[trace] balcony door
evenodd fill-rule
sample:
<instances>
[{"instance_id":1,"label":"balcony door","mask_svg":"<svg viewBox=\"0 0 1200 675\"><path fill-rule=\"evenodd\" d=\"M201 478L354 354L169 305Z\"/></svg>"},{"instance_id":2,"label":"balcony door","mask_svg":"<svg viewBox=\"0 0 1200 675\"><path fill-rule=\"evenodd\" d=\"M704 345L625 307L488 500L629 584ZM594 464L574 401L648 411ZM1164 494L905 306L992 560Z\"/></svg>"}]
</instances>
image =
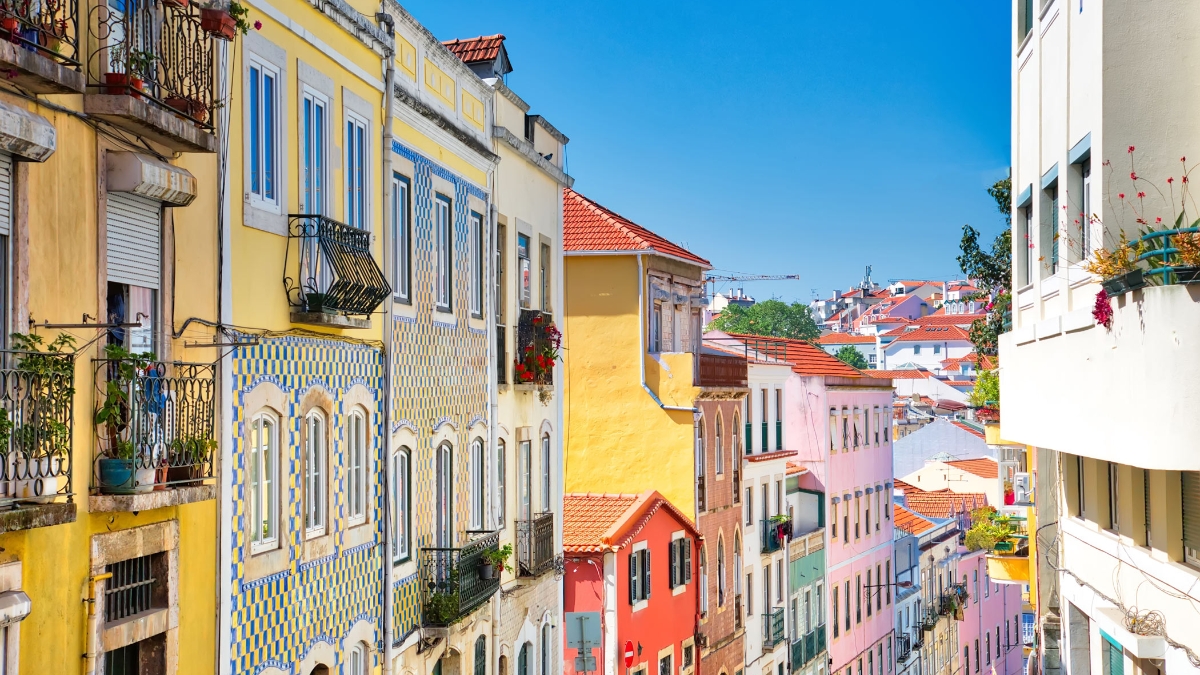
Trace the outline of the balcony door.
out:
<instances>
[{"instance_id":1,"label":"balcony door","mask_svg":"<svg viewBox=\"0 0 1200 675\"><path fill-rule=\"evenodd\" d=\"M531 501L532 483L532 470L531 441L520 441L519 474L519 490L520 508L519 519L529 521L532 517Z\"/></svg>"},{"instance_id":2,"label":"balcony door","mask_svg":"<svg viewBox=\"0 0 1200 675\"><path fill-rule=\"evenodd\" d=\"M436 461L436 504L435 543L437 548L451 548L453 544L452 517L452 450L450 444L443 444L438 447Z\"/></svg>"}]
</instances>

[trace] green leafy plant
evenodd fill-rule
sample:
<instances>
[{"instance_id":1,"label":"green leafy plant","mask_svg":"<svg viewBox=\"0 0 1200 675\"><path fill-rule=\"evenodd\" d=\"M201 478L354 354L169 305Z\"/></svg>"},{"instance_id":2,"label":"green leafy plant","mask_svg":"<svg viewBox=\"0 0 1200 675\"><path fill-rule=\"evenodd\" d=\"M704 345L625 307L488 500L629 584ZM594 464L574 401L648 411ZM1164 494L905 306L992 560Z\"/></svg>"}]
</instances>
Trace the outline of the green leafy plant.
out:
<instances>
[{"instance_id":1,"label":"green leafy plant","mask_svg":"<svg viewBox=\"0 0 1200 675\"><path fill-rule=\"evenodd\" d=\"M129 75L145 80L150 80L155 72L156 64L158 60L158 56L152 52L147 50L131 50L128 55L128 63Z\"/></svg>"},{"instance_id":2,"label":"green leafy plant","mask_svg":"<svg viewBox=\"0 0 1200 675\"><path fill-rule=\"evenodd\" d=\"M229 15L234 19L236 31L245 36L252 26L249 20L249 8L235 0L230 3L228 11Z\"/></svg>"},{"instance_id":3,"label":"green leafy plant","mask_svg":"<svg viewBox=\"0 0 1200 675\"><path fill-rule=\"evenodd\" d=\"M724 308L709 325L707 329L739 334L746 334L804 340L814 340L820 336L820 331L809 307L798 302L794 302L789 305L778 299L771 299L746 307L732 303Z\"/></svg>"},{"instance_id":4,"label":"green leafy plant","mask_svg":"<svg viewBox=\"0 0 1200 675\"><path fill-rule=\"evenodd\" d=\"M781 524L786 523L790 521L790 517L785 514L777 514L769 517L769 522L776 524Z\"/></svg>"},{"instance_id":5,"label":"green leafy plant","mask_svg":"<svg viewBox=\"0 0 1200 675\"><path fill-rule=\"evenodd\" d=\"M978 372L974 386L969 396L970 405L977 408L988 407L999 408L999 378L997 372L993 370L983 370Z\"/></svg>"},{"instance_id":6,"label":"green leafy plant","mask_svg":"<svg viewBox=\"0 0 1200 675\"><path fill-rule=\"evenodd\" d=\"M996 517L996 508L988 506L971 511L972 525L966 532L964 543L968 550L994 550L998 543L1005 541L1016 531L1007 517Z\"/></svg>"},{"instance_id":7,"label":"green leafy plant","mask_svg":"<svg viewBox=\"0 0 1200 675\"><path fill-rule=\"evenodd\" d=\"M493 565L496 569L504 571L512 572L513 568L507 564L508 559L512 556L513 548L511 544L507 544L497 549L487 549L482 552L481 557L484 563Z\"/></svg>"},{"instance_id":8,"label":"green leafy plant","mask_svg":"<svg viewBox=\"0 0 1200 675\"><path fill-rule=\"evenodd\" d=\"M70 449L70 429L67 423L75 391L73 384L75 363L72 357L75 338L66 334L60 334L48 344L41 335L14 333L10 335L12 346L18 353L15 370L27 374L25 382L29 389L27 402L18 421L8 420L8 411L3 411L8 427L1 447L11 438L13 448L30 457L37 455L61 456Z\"/></svg>"},{"instance_id":9,"label":"green leafy plant","mask_svg":"<svg viewBox=\"0 0 1200 675\"><path fill-rule=\"evenodd\" d=\"M1147 244L1143 241L1131 242L1126 240L1125 231L1121 230L1119 234L1119 242L1110 250L1101 248L1093 252L1093 257L1085 263L1084 270L1107 280L1133 271L1137 266L1137 258L1145 252Z\"/></svg>"},{"instance_id":10,"label":"green leafy plant","mask_svg":"<svg viewBox=\"0 0 1200 675\"><path fill-rule=\"evenodd\" d=\"M857 348L852 345L843 345L833 356L850 366L863 371L869 367L867 360Z\"/></svg>"},{"instance_id":11,"label":"green leafy plant","mask_svg":"<svg viewBox=\"0 0 1200 675\"><path fill-rule=\"evenodd\" d=\"M131 447L133 443L121 435L127 431L129 420L129 394L140 374L146 371L156 360L152 353L132 353L120 345L112 344L105 347L105 355L109 363L108 378L105 384L104 397L94 414L94 424L105 428L108 446L104 453L110 457L120 459L132 459L133 452L127 457L120 456L124 450L121 446L122 441L129 442Z\"/></svg>"}]
</instances>

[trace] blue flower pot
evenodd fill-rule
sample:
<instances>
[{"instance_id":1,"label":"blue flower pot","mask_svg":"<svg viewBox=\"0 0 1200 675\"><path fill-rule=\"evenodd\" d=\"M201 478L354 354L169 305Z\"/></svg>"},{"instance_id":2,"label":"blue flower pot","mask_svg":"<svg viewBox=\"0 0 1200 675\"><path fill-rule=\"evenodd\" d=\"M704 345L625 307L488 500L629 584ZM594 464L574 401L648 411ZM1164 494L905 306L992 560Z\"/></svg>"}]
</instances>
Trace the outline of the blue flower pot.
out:
<instances>
[{"instance_id":1,"label":"blue flower pot","mask_svg":"<svg viewBox=\"0 0 1200 675\"><path fill-rule=\"evenodd\" d=\"M98 461L99 488L102 493L109 494L133 494L138 491L136 487L136 462L132 460L101 458Z\"/></svg>"}]
</instances>

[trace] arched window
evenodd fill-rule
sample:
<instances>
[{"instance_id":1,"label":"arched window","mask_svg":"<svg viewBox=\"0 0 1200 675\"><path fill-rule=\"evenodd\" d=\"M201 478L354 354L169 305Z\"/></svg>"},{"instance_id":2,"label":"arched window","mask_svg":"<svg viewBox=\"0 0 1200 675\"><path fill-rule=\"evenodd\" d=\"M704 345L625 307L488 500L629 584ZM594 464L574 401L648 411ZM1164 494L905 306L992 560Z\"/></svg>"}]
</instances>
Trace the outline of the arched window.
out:
<instances>
[{"instance_id":1,"label":"arched window","mask_svg":"<svg viewBox=\"0 0 1200 675\"><path fill-rule=\"evenodd\" d=\"M496 463L496 500L495 511L497 515L497 525L503 527L505 522L506 514L506 442L502 439L497 440Z\"/></svg>"},{"instance_id":2,"label":"arched window","mask_svg":"<svg viewBox=\"0 0 1200 675\"><path fill-rule=\"evenodd\" d=\"M529 667L530 651L530 643L526 642L521 647L518 654L517 663L516 675L532 675Z\"/></svg>"},{"instance_id":3,"label":"arched window","mask_svg":"<svg viewBox=\"0 0 1200 675\"><path fill-rule=\"evenodd\" d=\"M470 453L469 475L470 483L470 524L473 529L482 530L485 526L485 508L486 498L484 448L482 439L477 438L471 442Z\"/></svg>"},{"instance_id":4,"label":"arched window","mask_svg":"<svg viewBox=\"0 0 1200 675\"><path fill-rule=\"evenodd\" d=\"M715 421L715 470L717 474L724 474L723 440L722 417L718 411Z\"/></svg>"},{"instance_id":5,"label":"arched window","mask_svg":"<svg viewBox=\"0 0 1200 675\"><path fill-rule=\"evenodd\" d=\"M697 423L696 473L698 477L702 478L705 474L705 468L706 446L704 429L705 427L704 419L702 417Z\"/></svg>"},{"instance_id":6,"label":"arched window","mask_svg":"<svg viewBox=\"0 0 1200 675\"><path fill-rule=\"evenodd\" d=\"M541 484L542 500L541 505L543 513L547 513L552 511L551 471L551 443L549 434L545 433L542 437L541 442Z\"/></svg>"},{"instance_id":7,"label":"arched window","mask_svg":"<svg viewBox=\"0 0 1200 675\"><path fill-rule=\"evenodd\" d=\"M325 487L327 472L325 454L325 419L321 413L315 410L306 415L304 441L305 452L304 461L304 521L307 535L312 536L324 534L326 521L326 491Z\"/></svg>"},{"instance_id":8,"label":"arched window","mask_svg":"<svg viewBox=\"0 0 1200 675\"><path fill-rule=\"evenodd\" d=\"M717 582L718 606L723 607L725 603L726 587L726 580L725 559L723 538L718 535L717 550Z\"/></svg>"},{"instance_id":9,"label":"arched window","mask_svg":"<svg viewBox=\"0 0 1200 675\"><path fill-rule=\"evenodd\" d=\"M549 623L542 625L541 636L541 664L540 675L551 675L552 648L551 635L551 627Z\"/></svg>"},{"instance_id":10,"label":"arched window","mask_svg":"<svg viewBox=\"0 0 1200 675\"><path fill-rule=\"evenodd\" d=\"M408 559L410 555L410 454L408 447L402 447L393 454L390 491L391 490L392 557L393 563L399 563Z\"/></svg>"},{"instance_id":11,"label":"arched window","mask_svg":"<svg viewBox=\"0 0 1200 675\"><path fill-rule=\"evenodd\" d=\"M249 507L251 550L270 548L277 544L278 502L278 428L276 420L268 414L260 414L252 420L249 435L249 454L248 461L250 492Z\"/></svg>"},{"instance_id":12,"label":"arched window","mask_svg":"<svg viewBox=\"0 0 1200 675\"><path fill-rule=\"evenodd\" d=\"M474 654L474 675L486 675L486 636L480 635L475 643Z\"/></svg>"},{"instance_id":13,"label":"arched window","mask_svg":"<svg viewBox=\"0 0 1200 675\"><path fill-rule=\"evenodd\" d=\"M366 428L365 418L361 411L355 410L349 416L347 425L348 447L348 493L349 519L353 522L363 522L366 518L367 503L369 496L368 480Z\"/></svg>"},{"instance_id":14,"label":"arched window","mask_svg":"<svg viewBox=\"0 0 1200 675\"><path fill-rule=\"evenodd\" d=\"M360 642L354 646L350 652L346 671L347 675L367 675L370 664L368 658L369 653L366 645Z\"/></svg>"}]
</instances>

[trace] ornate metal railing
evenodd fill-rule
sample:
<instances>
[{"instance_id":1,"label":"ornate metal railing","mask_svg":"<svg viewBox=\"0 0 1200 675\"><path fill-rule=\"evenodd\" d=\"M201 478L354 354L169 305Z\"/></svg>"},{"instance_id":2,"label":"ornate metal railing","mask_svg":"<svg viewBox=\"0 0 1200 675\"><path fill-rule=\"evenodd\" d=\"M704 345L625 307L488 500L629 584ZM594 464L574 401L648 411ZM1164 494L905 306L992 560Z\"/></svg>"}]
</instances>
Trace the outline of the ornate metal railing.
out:
<instances>
[{"instance_id":1,"label":"ornate metal railing","mask_svg":"<svg viewBox=\"0 0 1200 675\"><path fill-rule=\"evenodd\" d=\"M902 663L907 660L912 650L911 640L910 636L900 633L895 634L896 654L897 663Z\"/></svg>"},{"instance_id":2,"label":"ornate metal railing","mask_svg":"<svg viewBox=\"0 0 1200 675\"><path fill-rule=\"evenodd\" d=\"M370 232L356 228L320 215L306 214L289 214L289 238L285 260L283 281L289 304L298 311L363 316L373 313L392 291L373 255Z\"/></svg>"},{"instance_id":3,"label":"ornate metal railing","mask_svg":"<svg viewBox=\"0 0 1200 675\"><path fill-rule=\"evenodd\" d=\"M126 493L147 491L157 486L194 486L214 477L216 392L214 364L152 362L135 366L133 361L99 359L93 361L96 392L96 440L101 458L94 466L93 486L104 492ZM113 418L101 420L106 406L115 411Z\"/></svg>"},{"instance_id":4,"label":"ornate metal railing","mask_svg":"<svg viewBox=\"0 0 1200 675\"><path fill-rule=\"evenodd\" d=\"M820 625L791 643L790 651L792 671L798 670L809 664L825 650L824 637L825 625Z\"/></svg>"},{"instance_id":5,"label":"ornate metal railing","mask_svg":"<svg viewBox=\"0 0 1200 675\"><path fill-rule=\"evenodd\" d=\"M747 387L747 378L748 368L746 359L742 357L700 353L696 355L694 370L694 385L700 387Z\"/></svg>"},{"instance_id":6,"label":"ornate metal railing","mask_svg":"<svg viewBox=\"0 0 1200 675\"><path fill-rule=\"evenodd\" d=\"M215 104L215 38L202 28L200 11L195 5L169 0L116 0L93 5L88 22L93 45L88 64L88 87L106 94L127 95L146 100L187 118L205 129L212 129Z\"/></svg>"},{"instance_id":7,"label":"ornate metal railing","mask_svg":"<svg viewBox=\"0 0 1200 675\"><path fill-rule=\"evenodd\" d=\"M425 625L442 627L451 625L466 616L485 602L500 588L500 572L496 569L491 578L483 578L482 572L484 551L498 551L499 530L476 538L461 548L420 548L418 569L423 621Z\"/></svg>"},{"instance_id":8,"label":"ornate metal railing","mask_svg":"<svg viewBox=\"0 0 1200 675\"><path fill-rule=\"evenodd\" d=\"M783 544L784 538L791 535L791 529L792 523L789 517L785 517L778 522L770 520L760 520L761 540L761 553L766 554L772 553L780 550Z\"/></svg>"},{"instance_id":9,"label":"ornate metal railing","mask_svg":"<svg viewBox=\"0 0 1200 675\"><path fill-rule=\"evenodd\" d=\"M0 470L0 505L20 500L48 500L70 494L73 463L73 430L74 364L73 355L15 351L0 351L0 449L5 454Z\"/></svg>"},{"instance_id":10,"label":"ornate metal railing","mask_svg":"<svg viewBox=\"0 0 1200 675\"><path fill-rule=\"evenodd\" d=\"M933 631L941 615L939 608L927 606L924 610L921 619L921 628L925 631Z\"/></svg>"},{"instance_id":11,"label":"ornate metal railing","mask_svg":"<svg viewBox=\"0 0 1200 675\"><path fill-rule=\"evenodd\" d=\"M79 67L80 63L79 53L78 0L0 0L0 36L30 50L68 66Z\"/></svg>"},{"instance_id":12,"label":"ornate metal railing","mask_svg":"<svg viewBox=\"0 0 1200 675\"><path fill-rule=\"evenodd\" d=\"M781 607L773 609L762 615L762 642L764 651L770 651L783 642L785 638L784 631L784 608Z\"/></svg>"},{"instance_id":13,"label":"ornate metal railing","mask_svg":"<svg viewBox=\"0 0 1200 675\"><path fill-rule=\"evenodd\" d=\"M918 628L914 628L911 635L911 649L915 651L921 649L924 644L924 631Z\"/></svg>"},{"instance_id":14,"label":"ornate metal railing","mask_svg":"<svg viewBox=\"0 0 1200 675\"><path fill-rule=\"evenodd\" d=\"M521 362L530 348L537 349L537 346L552 338L550 329L553 324L553 315L537 310L522 309L518 318L514 358L516 362ZM524 380L514 376L514 380L518 383L545 385L553 385L553 369L543 371L532 380Z\"/></svg>"},{"instance_id":15,"label":"ornate metal railing","mask_svg":"<svg viewBox=\"0 0 1200 675\"><path fill-rule=\"evenodd\" d=\"M517 520L518 554L517 558L518 566L517 570L518 576L532 577L539 576L553 567L555 555L554 546L554 513L547 512L536 516L530 520Z\"/></svg>"}]
</instances>

